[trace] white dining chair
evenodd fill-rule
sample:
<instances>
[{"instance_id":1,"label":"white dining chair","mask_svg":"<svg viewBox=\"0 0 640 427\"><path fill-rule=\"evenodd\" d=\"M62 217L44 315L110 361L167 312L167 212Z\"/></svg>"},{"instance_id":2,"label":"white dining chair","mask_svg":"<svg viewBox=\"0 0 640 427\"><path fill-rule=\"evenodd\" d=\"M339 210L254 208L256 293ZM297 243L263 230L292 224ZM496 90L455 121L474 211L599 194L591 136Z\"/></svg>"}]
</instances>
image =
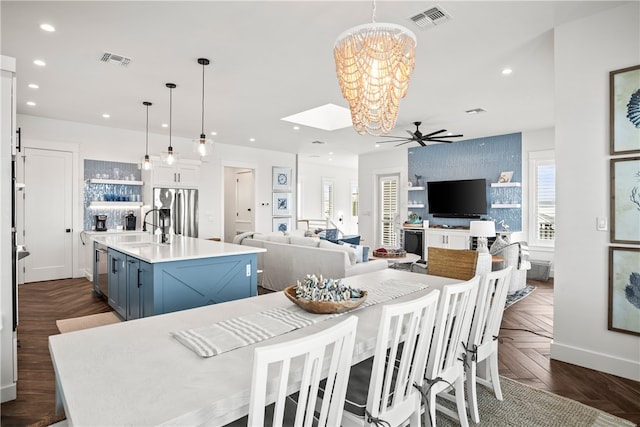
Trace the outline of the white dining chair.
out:
<instances>
[{"instance_id":1,"label":"white dining chair","mask_svg":"<svg viewBox=\"0 0 640 427\"><path fill-rule=\"evenodd\" d=\"M285 425L306 426L338 426L341 420L354 347L357 323L357 317L351 316L336 325L308 336L290 341L257 348L255 352L248 419L247 426L262 426L266 425L279 426ZM265 408L274 401L272 420L265 420ZM326 377L325 394L318 400L318 389L320 382ZM295 415L285 421L285 406L295 408ZM299 390L294 401L290 396L297 390ZM319 412L316 416L316 408Z\"/></svg>"},{"instance_id":2,"label":"white dining chair","mask_svg":"<svg viewBox=\"0 0 640 427\"><path fill-rule=\"evenodd\" d=\"M468 427L466 411L464 388L464 365L463 361L466 355L465 345L468 340L479 284L480 276L476 276L465 282L443 286L439 302L435 328L423 382L420 384L425 405L424 412L424 425L436 425L436 409L445 414L459 421L462 427ZM449 392L451 388L455 395L456 413L443 405L436 406L436 396L440 395L446 398L453 399Z\"/></svg>"},{"instance_id":3,"label":"white dining chair","mask_svg":"<svg viewBox=\"0 0 640 427\"><path fill-rule=\"evenodd\" d=\"M489 273L482 278L479 288L474 316L472 322L469 342L467 348L469 352L465 366L467 395L470 416L476 424L480 421L478 408L476 384L479 383L493 390L496 397L499 401L503 400L499 377L498 364L498 336L502 319L512 271L512 266ZM478 377L478 365L482 371L482 376Z\"/></svg>"},{"instance_id":4,"label":"white dining chair","mask_svg":"<svg viewBox=\"0 0 640 427\"><path fill-rule=\"evenodd\" d=\"M384 305L379 325L374 356L352 367L350 376L342 422L342 426L364 426L375 425L396 426L409 421L412 426L420 426L421 397L420 392L412 385L420 383L423 377L435 321L435 317L440 291L434 290L423 297L406 302Z\"/></svg>"}]
</instances>

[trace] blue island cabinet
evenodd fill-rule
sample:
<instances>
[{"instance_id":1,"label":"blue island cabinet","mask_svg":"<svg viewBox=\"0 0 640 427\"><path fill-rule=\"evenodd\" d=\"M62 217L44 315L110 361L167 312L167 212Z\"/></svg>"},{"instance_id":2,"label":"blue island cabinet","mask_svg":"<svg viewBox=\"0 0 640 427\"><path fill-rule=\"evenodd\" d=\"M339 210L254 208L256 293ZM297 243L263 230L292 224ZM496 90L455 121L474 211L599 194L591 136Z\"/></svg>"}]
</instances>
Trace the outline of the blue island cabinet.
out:
<instances>
[{"instance_id":1,"label":"blue island cabinet","mask_svg":"<svg viewBox=\"0 0 640 427\"><path fill-rule=\"evenodd\" d=\"M177 311L244 298L257 295L257 254L228 255L216 257L150 263L109 248L109 303L123 319L128 320Z\"/></svg>"}]
</instances>

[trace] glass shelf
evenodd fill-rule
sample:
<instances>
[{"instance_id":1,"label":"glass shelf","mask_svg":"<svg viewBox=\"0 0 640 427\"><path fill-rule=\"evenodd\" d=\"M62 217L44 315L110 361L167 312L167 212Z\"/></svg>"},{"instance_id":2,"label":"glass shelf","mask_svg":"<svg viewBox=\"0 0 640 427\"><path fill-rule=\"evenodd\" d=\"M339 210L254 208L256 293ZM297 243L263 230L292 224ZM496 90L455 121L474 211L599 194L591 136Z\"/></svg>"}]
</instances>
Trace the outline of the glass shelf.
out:
<instances>
[{"instance_id":1,"label":"glass shelf","mask_svg":"<svg viewBox=\"0 0 640 427\"><path fill-rule=\"evenodd\" d=\"M408 187L407 190L410 191L414 191L425 190L425 187L423 186L416 186L412 187Z\"/></svg>"},{"instance_id":2,"label":"glass shelf","mask_svg":"<svg viewBox=\"0 0 640 427\"><path fill-rule=\"evenodd\" d=\"M424 208L425 206L425 204L408 204L408 208Z\"/></svg>"},{"instance_id":3,"label":"glass shelf","mask_svg":"<svg viewBox=\"0 0 640 427\"><path fill-rule=\"evenodd\" d=\"M142 186L144 181L123 180L105 179L101 179L93 178L87 180L87 183L92 184L108 184L123 185L138 186Z\"/></svg>"},{"instance_id":4,"label":"glass shelf","mask_svg":"<svg viewBox=\"0 0 640 427\"><path fill-rule=\"evenodd\" d=\"M92 201L88 204L90 208L136 208L142 206L142 202L138 202L116 201Z\"/></svg>"}]
</instances>

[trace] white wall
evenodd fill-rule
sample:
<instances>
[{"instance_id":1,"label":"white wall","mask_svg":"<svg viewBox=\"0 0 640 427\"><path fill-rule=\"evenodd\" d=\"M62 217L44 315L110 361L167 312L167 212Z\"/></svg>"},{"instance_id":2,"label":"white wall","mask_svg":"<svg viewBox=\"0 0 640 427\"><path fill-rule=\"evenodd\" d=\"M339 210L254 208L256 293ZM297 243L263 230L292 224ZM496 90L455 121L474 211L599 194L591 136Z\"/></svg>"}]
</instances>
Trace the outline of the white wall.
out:
<instances>
[{"instance_id":1,"label":"white wall","mask_svg":"<svg viewBox=\"0 0 640 427\"><path fill-rule=\"evenodd\" d=\"M345 234L359 234L358 217L351 217L350 197L351 193L351 182L358 182L358 169L341 166L335 166L328 164L318 164L306 161L299 160L299 182L301 186L300 198L301 206L300 219L323 219L322 204L322 182L323 178L334 181L334 218L331 218ZM338 212L343 212L343 223L338 221Z\"/></svg>"},{"instance_id":2,"label":"white wall","mask_svg":"<svg viewBox=\"0 0 640 427\"><path fill-rule=\"evenodd\" d=\"M609 71L640 64L640 3L634 2L623 6L557 27L555 34L555 49L556 125L555 130L558 198L554 302L554 341L552 345L552 358L640 381L640 337L607 330L608 298L608 249L611 245L609 233L596 231L596 217L609 217Z\"/></svg>"},{"instance_id":3,"label":"white wall","mask_svg":"<svg viewBox=\"0 0 640 427\"><path fill-rule=\"evenodd\" d=\"M33 146L41 148L78 145L78 155L75 191L80 195L74 199L74 277L80 277L84 275L79 234L82 229L83 207L83 171L84 159L140 163L144 155L145 145L145 131L140 132L23 115L18 115L18 126L22 128L22 138L23 146ZM256 230L262 232L270 232L272 227L271 197L272 193L272 184L271 175L273 166L292 167L295 183L295 155L293 154L215 143L210 162L202 162L201 169L199 191L199 235L204 238L223 237L224 209L223 197L224 191L224 166L254 169L256 186L255 198ZM172 137L172 144L175 151L180 153L181 158L197 159L193 152L190 139ZM157 155L168 147L168 135L149 134L149 154ZM267 201L269 205L262 206Z\"/></svg>"}]
</instances>

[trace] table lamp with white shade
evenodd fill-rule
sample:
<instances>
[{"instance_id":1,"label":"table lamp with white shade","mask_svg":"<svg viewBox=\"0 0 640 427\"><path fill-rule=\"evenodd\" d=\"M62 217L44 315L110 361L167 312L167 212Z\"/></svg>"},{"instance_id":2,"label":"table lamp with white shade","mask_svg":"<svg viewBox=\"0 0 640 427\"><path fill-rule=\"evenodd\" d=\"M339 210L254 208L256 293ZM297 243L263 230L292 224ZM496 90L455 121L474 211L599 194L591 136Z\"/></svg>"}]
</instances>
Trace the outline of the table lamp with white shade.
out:
<instances>
[{"instance_id":1,"label":"table lamp with white shade","mask_svg":"<svg viewBox=\"0 0 640 427\"><path fill-rule=\"evenodd\" d=\"M495 229L495 225L494 221L470 221L470 236L477 237L477 251L481 253L489 253L488 249L487 240L488 237L494 237L496 234Z\"/></svg>"}]
</instances>

